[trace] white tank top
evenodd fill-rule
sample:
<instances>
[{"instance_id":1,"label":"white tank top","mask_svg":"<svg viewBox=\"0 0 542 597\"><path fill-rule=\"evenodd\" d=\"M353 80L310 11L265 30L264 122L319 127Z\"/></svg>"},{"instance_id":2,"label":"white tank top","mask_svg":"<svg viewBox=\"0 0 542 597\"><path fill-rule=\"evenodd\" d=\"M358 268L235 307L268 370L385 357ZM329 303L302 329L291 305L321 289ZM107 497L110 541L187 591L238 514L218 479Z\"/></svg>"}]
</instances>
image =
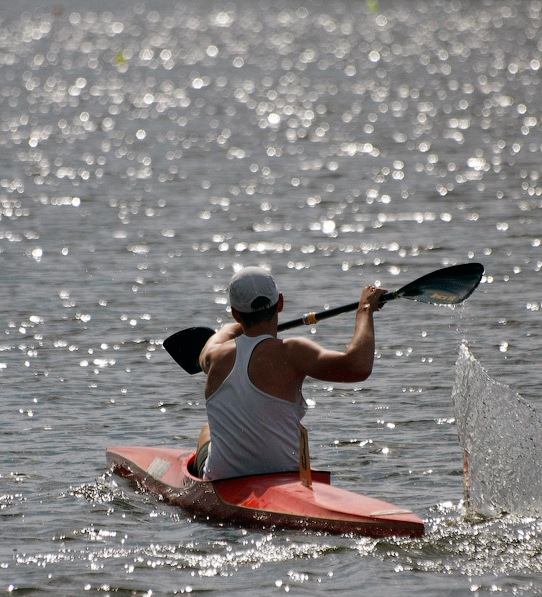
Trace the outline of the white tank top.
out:
<instances>
[{"instance_id":1,"label":"white tank top","mask_svg":"<svg viewBox=\"0 0 542 597\"><path fill-rule=\"evenodd\" d=\"M253 350L261 342L273 336L267 335L252 337L242 335L236 339L236 359L233 369L218 389L207 399L206 408L211 431L211 443L204 471L205 478L212 480L273 472L293 471L299 469L300 422L306 411L306 404L303 398L295 403L267 394L256 387L248 377L248 367Z\"/></svg>"}]
</instances>

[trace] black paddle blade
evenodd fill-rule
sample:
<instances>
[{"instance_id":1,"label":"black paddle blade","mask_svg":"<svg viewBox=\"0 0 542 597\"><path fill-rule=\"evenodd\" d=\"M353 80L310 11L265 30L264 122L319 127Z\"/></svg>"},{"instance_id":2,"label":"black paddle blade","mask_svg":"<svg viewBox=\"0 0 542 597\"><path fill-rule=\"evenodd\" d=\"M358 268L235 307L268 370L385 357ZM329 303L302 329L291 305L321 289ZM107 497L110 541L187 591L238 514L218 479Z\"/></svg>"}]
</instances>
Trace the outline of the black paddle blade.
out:
<instances>
[{"instance_id":1,"label":"black paddle blade","mask_svg":"<svg viewBox=\"0 0 542 597\"><path fill-rule=\"evenodd\" d=\"M382 297L384 302L392 298L404 298L439 305L453 305L461 303L469 297L479 284L484 272L484 266L479 263L467 263L441 269L426 275L390 294Z\"/></svg>"},{"instance_id":2,"label":"black paddle blade","mask_svg":"<svg viewBox=\"0 0 542 597\"><path fill-rule=\"evenodd\" d=\"M192 327L180 331L170 336L164 341L163 346L174 360L186 371L190 374L195 374L201 372L202 370L199 364L199 358L201 351L210 337L216 333L213 329L206 327Z\"/></svg>"}]
</instances>

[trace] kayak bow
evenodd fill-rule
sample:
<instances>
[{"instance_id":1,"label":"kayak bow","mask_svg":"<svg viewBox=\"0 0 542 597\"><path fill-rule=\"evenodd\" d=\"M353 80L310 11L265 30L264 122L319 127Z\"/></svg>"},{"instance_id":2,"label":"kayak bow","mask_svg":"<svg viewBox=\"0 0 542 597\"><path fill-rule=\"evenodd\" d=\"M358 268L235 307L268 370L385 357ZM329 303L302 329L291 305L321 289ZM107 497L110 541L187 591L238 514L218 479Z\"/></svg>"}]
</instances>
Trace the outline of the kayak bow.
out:
<instances>
[{"instance_id":1,"label":"kayak bow","mask_svg":"<svg viewBox=\"0 0 542 597\"><path fill-rule=\"evenodd\" d=\"M191 472L195 459L195 452L188 450L147 447L114 447L107 450L107 462L113 472L134 482L142 488L162 498L168 503L179 507L195 516L218 522L264 528L303 529L339 534L354 534L374 537L395 536L423 536L424 522L413 513L381 500L357 494L331 485L329 472L312 471L312 483L309 488L300 480L299 472L266 474L210 482L200 479Z\"/></svg>"}]
</instances>

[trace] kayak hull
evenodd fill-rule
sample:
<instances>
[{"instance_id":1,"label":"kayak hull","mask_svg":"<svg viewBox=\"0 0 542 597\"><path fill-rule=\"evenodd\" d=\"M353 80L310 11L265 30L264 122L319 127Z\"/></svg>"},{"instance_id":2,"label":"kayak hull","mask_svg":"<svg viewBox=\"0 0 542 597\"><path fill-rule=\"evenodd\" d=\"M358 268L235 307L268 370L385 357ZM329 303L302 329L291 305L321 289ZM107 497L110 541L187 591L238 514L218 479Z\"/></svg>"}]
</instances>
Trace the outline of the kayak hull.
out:
<instances>
[{"instance_id":1,"label":"kayak hull","mask_svg":"<svg viewBox=\"0 0 542 597\"><path fill-rule=\"evenodd\" d=\"M196 455L190 450L131 446L108 448L106 454L108 464L113 472L134 482L143 489L192 514L210 521L253 527L311 530L336 534L351 534L375 537L396 536L422 537L424 530L424 522L413 513L381 500L357 494L331 485L329 472L312 471L312 487L306 487L299 478L299 472L266 474L211 482L200 479L191 472Z\"/></svg>"}]
</instances>

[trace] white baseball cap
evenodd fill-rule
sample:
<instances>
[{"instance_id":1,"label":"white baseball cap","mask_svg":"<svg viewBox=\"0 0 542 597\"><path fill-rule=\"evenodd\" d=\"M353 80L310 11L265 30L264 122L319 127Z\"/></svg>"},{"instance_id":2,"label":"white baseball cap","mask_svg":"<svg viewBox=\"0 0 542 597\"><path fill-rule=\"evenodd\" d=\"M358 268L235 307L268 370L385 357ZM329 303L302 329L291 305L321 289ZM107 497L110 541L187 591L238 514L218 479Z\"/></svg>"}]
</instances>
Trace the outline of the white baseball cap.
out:
<instances>
[{"instance_id":1,"label":"white baseball cap","mask_svg":"<svg viewBox=\"0 0 542 597\"><path fill-rule=\"evenodd\" d=\"M240 270L232 277L229 287L230 306L241 313L249 313L262 310L275 305L279 299L279 293L274 279L268 271L261 267L249 266ZM257 302L261 304L253 305L256 298L267 299Z\"/></svg>"}]
</instances>

